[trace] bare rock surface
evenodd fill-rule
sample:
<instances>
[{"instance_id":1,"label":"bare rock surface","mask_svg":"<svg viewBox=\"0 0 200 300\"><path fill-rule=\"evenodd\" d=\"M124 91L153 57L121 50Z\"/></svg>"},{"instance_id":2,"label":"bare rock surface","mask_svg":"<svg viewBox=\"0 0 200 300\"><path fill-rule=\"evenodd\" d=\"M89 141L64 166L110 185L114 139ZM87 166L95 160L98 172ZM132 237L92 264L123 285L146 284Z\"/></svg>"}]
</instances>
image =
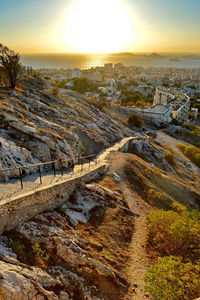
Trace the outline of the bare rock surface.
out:
<instances>
[{"instance_id":1,"label":"bare rock surface","mask_svg":"<svg viewBox=\"0 0 200 300\"><path fill-rule=\"evenodd\" d=\"M47 299L52 300L65 299L78 300L119 299L127 291L129 284L121 272L120 262L127 259L120 247L125 248L131 237L131 227L133 224L133 217L127 207L126 203L122 198L120 194L109 190L109 189L97 184L89 184L75 192L63 206L56 210L48 211L38 215L29 221L25 222L12 231L1 237L0 242L0 299L5 300L12 299L17 300L21 299L25 300L34 299L40 300ZM115 248L117 260L111 258L107 253L112 252ZM111 219L116 220L116 226L112 227L110 224ZM116 237L113 231L114 229L118 231ZM126 232L126 240L124 237L124 232ZM111 250L109 243L112 245Z\"/></svg>"},{"instance_id":2,"label":"bare rock surface","mask_svg":"<svg viewBox=\"0 0 200 300\"><path fill-rule=\"evenodd\" d=\"M24 90L4 93L4 99L0 103L0 151L4 150L0 156L0 164L1 168L6 168L51 160L68 159L76 160L80 155L87 154L95 154L124 137L134 135L128 128L88 103L86 98L72 94L71 96L66 92L60 91L57 96L51 95L49 83L40 78L29 78L22 83ZM18 176L17 174L9 173L8 177ZM10 164L9 162L11 157L10 153L12 153L12 159Z\"/></svg>"}]
</instances>

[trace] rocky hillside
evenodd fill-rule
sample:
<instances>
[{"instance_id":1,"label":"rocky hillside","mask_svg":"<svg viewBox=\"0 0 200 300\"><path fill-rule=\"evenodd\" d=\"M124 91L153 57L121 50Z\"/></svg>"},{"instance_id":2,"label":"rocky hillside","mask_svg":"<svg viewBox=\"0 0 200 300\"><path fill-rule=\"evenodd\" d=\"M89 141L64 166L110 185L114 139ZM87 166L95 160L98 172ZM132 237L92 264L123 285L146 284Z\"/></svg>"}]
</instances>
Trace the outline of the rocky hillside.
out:
<instances>
[{"instance_id":1,"label":"rocky hillside","mask_svg":"<svg viewBox=\"0 0 200 300\"><path fill-rule=\"evenodd\" d=\"M43 213L24 223L13 231L0 238L0 271L1 275L0 286L0 300L7 300L37 300L53 300L60 299L64 300L105 299L119 299L128 289L129 284L121 272L127 259L126 250L131 239L135 215L127 208L127 203L119 193L111 191L101 186L95 184L85 186L74 193L66 204L58 209Z\"/></svg>"},{"instance_id":2,"label":"rocky hillside","mask_svg":"<svg viewBox=\"0 0 200 300\"><path fill-rule=\"evenodd\" d=\"M56 209L44 212L21 224L12 231L3 233L0 237L0 300L138 300L153 299L151 295L146 293L144 277L152 261L152 256L148 247L148 231L146 219L149 212L156 209L171 210L175 201L184 205L189 209L200 209L199 170L177 147L178 140L160 130L154 131L151 138L132 141L129 146L128 153L111 152L108 156L109 170L106 175L97 182L79 186L69 198L62 198L66 202ZM0 120L1 124L0 135L0 167L6 168L24 164L60 159L71 158L75 162L80 155L97 153L103 148L126 136L135 135L122 123L112 118L88 103L86 97L60 90L59 95L53 95L47 83L39 78L31 78L23 82L23 87L15 92L0 91ZM10 177L19 174L9 173Z\"/></svg>"},{"instance_id":3,"label":"rocky hillside","mask_svg":"<svg viewBox=\"0 0 200 300\"><path fill-rule=\"evenodd\" d=\"M114 120L93 106L87 103L86 98L77 94L71 94L64 90L60 91L57 95L52 95L52 89L46 81L40 78L29 78L22 83L22 88L12 92L0 90L0 168L8 168L16 166L53 160L66 159L71 158L75 163L80 155L97 153L107 146L124 137L131 135L129 129L119 122ZM10 176L18 175L13 171ZM34 168L30 171L34 173ZM29 172L29 170L24 171Z\"/></svg>"},{"instance_id":4,"label":"rocky hillside","mask_svg":"<svg viewBox=\"0 0 200 300\"><path fill-rule=\"evenodd\" d=\"M12 231L3 234L0 239L0 300L59 300L81 300L85 299L92 300L134 300L153 299L145 291L144 277L150 263L148 254L146 250L147 234L145 216L153 208L170 209L174 200L191 208L200 208L200 202L199 181L196 173L189 169L187 175L183 173L184 161L177 157L177 165L172 167L164 156L165 150L154 142L144 141L137 141L130 144L129 153L112 152L109 157L110 171L97 183L92 183L77 189L66 203L57 209L44 212L25 222Z\"/></svg>"}]
</instances>

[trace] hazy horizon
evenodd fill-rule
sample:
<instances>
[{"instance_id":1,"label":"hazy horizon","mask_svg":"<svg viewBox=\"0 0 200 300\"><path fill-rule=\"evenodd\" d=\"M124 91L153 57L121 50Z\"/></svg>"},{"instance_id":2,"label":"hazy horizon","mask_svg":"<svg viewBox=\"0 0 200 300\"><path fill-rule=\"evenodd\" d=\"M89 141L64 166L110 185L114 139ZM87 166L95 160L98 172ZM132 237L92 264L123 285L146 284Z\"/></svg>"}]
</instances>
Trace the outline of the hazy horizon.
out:
<instances>
[{"instance_id":1,"label":"hazy horizon","mask_svg":"<svg viewBox=\"0 0 200 300\"><path fill-rule=\"evenodd\" d=\"M155 67L163 67L186 68L200 68L200 54L196 53L179 53L169 54L163 53L157 56L151 56L152 51L148 53L135 53L132 55L124 53L112 54L79 54L57 53L30 54L21 54L22 63L26 65L31 66L36 69L45 68L56 68L54 69L62 68L66 69L70 68L74 68L87 69L93 67L100 67L107 63L121 63L125 66L132 66ZM191 58L186 56L193 55L197 57ZM172 59L177 57L180 59L176 61Z\"/></svg>"}]
</instances>

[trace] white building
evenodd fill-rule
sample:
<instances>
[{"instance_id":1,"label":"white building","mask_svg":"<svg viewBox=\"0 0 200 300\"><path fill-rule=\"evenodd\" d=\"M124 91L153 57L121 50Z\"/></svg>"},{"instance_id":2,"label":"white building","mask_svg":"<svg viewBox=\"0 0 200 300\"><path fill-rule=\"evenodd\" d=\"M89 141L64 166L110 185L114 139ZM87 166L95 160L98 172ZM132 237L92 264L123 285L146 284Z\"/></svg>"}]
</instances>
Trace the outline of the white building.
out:
<instances>
[{"instance_id":1,"label":"white building","mask_svg":"<svg viewBox=\"0 0 200 300\"><path fill-rule=\"evenodd\" d=\"M156 104L156 105L152 107L147 109L148 108L136 108L136 110L144 116L148 118L149 119L154 119L156 120L165 122L170 123L172 121L171 114L171 109L165 105L160 104Z\"/></svg>"},{"instance_id":2,"label":"white building","mask_svg":"<svg viewBox=\"0 0 200 300\"><path fill-rule=\"evenodd\" d=\"M198 108L192 108L190 112L190 116L195 120L197 119L198 115Z\"/></svg>"},{"instance_id":3,"label":"white building","mask_svg":"<svg viewBox=\"0 0 200 300\"><path fill-rule=\"evenodd\" d=\"M71 79L78 78L82 77L82 73L80 69L69 69L66 71L66 75L67 79Z\"/></svg>"},{"instance_id":4,"label":"white building","mask_svg":"<svg viewBox=\"0 0 200 300\"><path fill-rule=\"evenodd\" d=\"M170 109L170 111L172 119L175 119L181 123L187 122L188 121L190 106L190 98L185 94L179 91L167 88L157 88L154 97L154 105L163 105Z\"/></svg>"}]
</instances>

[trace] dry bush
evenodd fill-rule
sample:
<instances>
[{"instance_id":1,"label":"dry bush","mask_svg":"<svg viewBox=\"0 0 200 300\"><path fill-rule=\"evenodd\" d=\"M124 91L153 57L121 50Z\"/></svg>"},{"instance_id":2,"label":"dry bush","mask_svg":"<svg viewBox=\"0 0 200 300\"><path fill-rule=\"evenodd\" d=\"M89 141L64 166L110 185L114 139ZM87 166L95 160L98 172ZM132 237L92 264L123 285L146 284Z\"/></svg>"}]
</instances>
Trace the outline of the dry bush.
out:
<instances>
[{"instance_id":1,"label":"dry bush","mask_svg":"<svg viewBox=\"0 0 200 300\"><path fill-rule=\"evenodd\" d=\"M106 105L105 101L101 100L97 100L92 98L88 98L87 101L88 104L92 105L102 111L105 105Z\"/></svg>"},{"instance_id":2,"label":"dry bush","mask_svg":"<svg viewBox=\"0 0 200 300\"><path fill-rule=\"evenodd\" d=\"M59 91L59 88L56 86L55 85L51 91L52 95L57 96Z\"/></svg>"}]
</instances>

